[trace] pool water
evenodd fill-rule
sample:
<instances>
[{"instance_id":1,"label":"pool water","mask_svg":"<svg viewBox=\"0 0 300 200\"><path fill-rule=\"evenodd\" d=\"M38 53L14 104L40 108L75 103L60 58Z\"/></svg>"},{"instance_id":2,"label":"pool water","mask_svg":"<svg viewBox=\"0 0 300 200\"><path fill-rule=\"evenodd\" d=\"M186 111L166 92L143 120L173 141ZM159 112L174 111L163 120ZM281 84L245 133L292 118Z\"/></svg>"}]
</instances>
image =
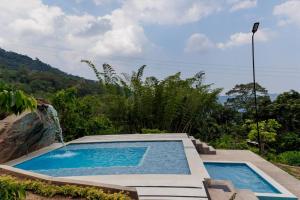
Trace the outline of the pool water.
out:
<instances>
[{"instance_id":1,"label":"pool water","mask_svg":"<svg viewBox=\"0 0 300 200\"><path fill-rule=\"evenodd\" d=\"M59 168L76 168L93 167L97 167L130 166L137 166L141 162L142 158L146 151L148 147L122 147L118 148L102 148L86 149L68 150L60 149L56 151L51 152L45 156L41 156L24 163L17 165L17 167L28 170L58 169Z\"/></svg>"},{"instance_id":2,"label":"pool water","mask_svg":"<svg viewBox=\"0 0 300 200\"><path fill-rule=\"evenodd\" d=\"M254 191L252 192L261 193L273 193L280 194L280 192L262 177L258 174L246 164L244 163L222 163L206 162L208 163L204 163L205 167L207 170L211 178L219 180L228 180L232 182L234 186L238 189L248 189Z\"/></svg>"},{"instance_id":3,"label":"pool water","mask_svg":"<svg viewBox=\"0 0 300 200\"><path fill-rule=\"evenodd\" d=\"M71 144L64 148L60 148L34 158L14 166L18 168L34 172L52 176L76 176L99 175L128 174L190 174L190 172L186 158L183 145L181 141L157 141L149 142L144 141L140 142L107 142L97 143L75 144Z\"/></svg>"}]
</instances>

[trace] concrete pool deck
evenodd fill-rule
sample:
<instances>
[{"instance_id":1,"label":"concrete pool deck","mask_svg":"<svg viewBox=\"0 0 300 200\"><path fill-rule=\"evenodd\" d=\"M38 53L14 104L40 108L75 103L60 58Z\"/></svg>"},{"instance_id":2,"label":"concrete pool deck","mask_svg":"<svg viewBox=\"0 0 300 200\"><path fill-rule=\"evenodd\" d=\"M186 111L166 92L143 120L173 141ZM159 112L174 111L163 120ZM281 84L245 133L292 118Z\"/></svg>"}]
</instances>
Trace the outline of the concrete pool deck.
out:
<instances>
[{"instance_id":1,"label":"concrete pool deck","mask_svg":"<svg viewBox=\"0 0 300 200\"><path fill-rule=\"evenodd\" d=\"M300 199L300 181L281 169L252 152L247 150L217 150L217 154L215 155L201 155L201 159L205 162L206 161L223 161L244 162L249 162L251 163L268 175Z\"/></svg>"},{"instance_id":2,"label":"concrete pool deck","mask_svg":"<svg viewBox=\"0 0 300 200\"><path fill-rule=\"evenodd\" d=\"M140 199L144 200L151 199L165 199L207 200L207 194L203 184L203 180L210 177L209 176L200 157L193 144L186 134L133 134L127 135L110 135L88 136L72 141L66 144L78 144L82 143L105 142L136 141L182 141L187 160L190 170L190 174L135 174L113 175L79 176L58 177L65 180L69 180L81 182L85 182L87 181L92 183L118 185L128 187L134 187L137 191ZM15 166L13 165L17 164L33 158L62 146L60 145L56 144L28 155L7 163L5 165Z\"/></svg>"}]
</instances>

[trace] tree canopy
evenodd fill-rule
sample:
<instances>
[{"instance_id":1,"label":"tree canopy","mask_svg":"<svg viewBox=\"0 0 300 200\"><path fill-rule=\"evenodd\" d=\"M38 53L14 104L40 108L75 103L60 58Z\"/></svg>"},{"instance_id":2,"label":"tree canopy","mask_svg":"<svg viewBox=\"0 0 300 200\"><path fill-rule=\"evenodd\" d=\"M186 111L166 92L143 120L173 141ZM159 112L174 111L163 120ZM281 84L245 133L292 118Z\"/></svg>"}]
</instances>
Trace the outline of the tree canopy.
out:
<instances>
[{"instance_id":1,"label":"tree canopy","mask_svg":"<svg viewBox=\"0 0 300 200\"><path fill-rule=\"evenodd\" d=\"M0 120L4 117L9 114L16 114L16 115L21 113L27 109L33 110L36 109L37 103L37 102L34 98L30 96L25 94L22 90L18 90L5 84L0 82Z\"/></svg>"}]
</instances>

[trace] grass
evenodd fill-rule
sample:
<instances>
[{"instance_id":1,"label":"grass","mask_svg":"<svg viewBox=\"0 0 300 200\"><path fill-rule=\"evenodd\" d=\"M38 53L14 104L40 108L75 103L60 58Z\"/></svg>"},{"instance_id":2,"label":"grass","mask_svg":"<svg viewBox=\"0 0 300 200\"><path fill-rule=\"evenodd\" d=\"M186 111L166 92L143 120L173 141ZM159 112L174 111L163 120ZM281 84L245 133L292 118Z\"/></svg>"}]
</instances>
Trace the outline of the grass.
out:
<instances>
[{"instance_id":1,"label":"grass","mask_svg":"<svg viewBox=\"0 0 300 200\"><path fill-rule=\"evenodd\" d=\"M291 175L295 177L300 180L300 167L296 166L292 166L284 164L278 163L273 163Z\"/></svg>"}]
</instances>

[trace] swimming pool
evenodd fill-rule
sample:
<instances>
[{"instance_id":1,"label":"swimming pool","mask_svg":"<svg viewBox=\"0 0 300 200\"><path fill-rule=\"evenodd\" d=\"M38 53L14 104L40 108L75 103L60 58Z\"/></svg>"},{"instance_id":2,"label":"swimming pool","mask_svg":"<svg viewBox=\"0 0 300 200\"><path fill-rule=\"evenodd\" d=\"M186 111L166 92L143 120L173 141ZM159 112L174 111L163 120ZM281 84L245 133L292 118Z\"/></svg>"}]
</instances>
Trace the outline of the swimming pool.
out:
<instances>
[{"instance_id":1,"label":"swimming pool","mask_svg":"<svg viewBox=\"0 0 300 200\"><path fill-rule=\"evenodd\" d=\"M98 143L70 144L65 147L67 148L60 148L49 152L16 165L14 167L42 174L59 177L60 176L76 176L99 175L133 174L190 174L190 171L183 146L182 141L140 141L136 142L104 142Z\"/></svg>"},{"instance_id":2,"label":"swimming pool","mask_svg":"<svg viewBox=\"0 0 300 200\"><path fill-rule=\"evenodd\" d=\"M209 174L211 178L218 180L227 180L231 181L235 188L240 189L247 189L253 191L260 200L266 200L273 199L271 200L292 199L298 199L284 188L253 165L249 163L220 162L205 162L204 165Z\"/></svg>"},{"instance_id":3,"label":"swimming pool","mask_svg":"<svg viewBox=\"0 0 300 200\"><path fill-rule=\"evenodd\" d=\"M255 172L247 165L243 163L205 163L205 166L208 171L209 175L214 179L221 180L230 180L237 189L249 189L253 191L253 192L264 193L280 193L279 191Z\"/></svg>"}]
</instances>

